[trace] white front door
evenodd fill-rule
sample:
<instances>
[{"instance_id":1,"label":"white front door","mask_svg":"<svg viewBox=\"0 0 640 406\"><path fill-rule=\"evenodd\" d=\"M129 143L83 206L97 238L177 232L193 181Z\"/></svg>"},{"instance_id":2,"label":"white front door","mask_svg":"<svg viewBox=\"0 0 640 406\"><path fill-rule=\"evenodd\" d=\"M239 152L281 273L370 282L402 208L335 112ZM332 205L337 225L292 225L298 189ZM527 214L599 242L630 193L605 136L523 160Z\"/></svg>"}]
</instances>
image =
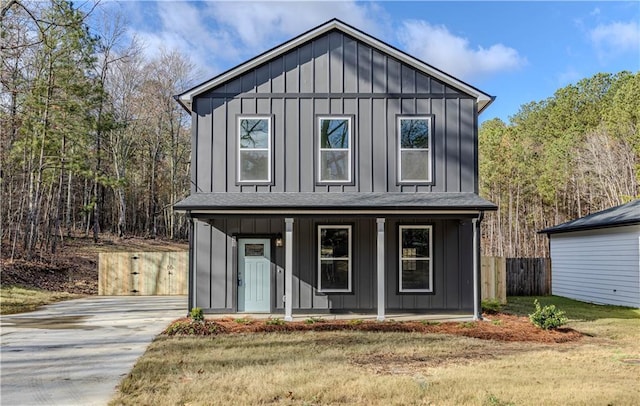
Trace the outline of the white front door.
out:
<instances>
[{"instance_id":1,"label":"white front door","mask_svg":"<svg viewBox=\"0 0 640 406\"><path fill-rule=\"evenodd\" d=\"M239 312L265 312L267 313L271 311L271 282L270 239L239 239L238 250L238 301L237 306Z\"/></svg>"}]
</instances>

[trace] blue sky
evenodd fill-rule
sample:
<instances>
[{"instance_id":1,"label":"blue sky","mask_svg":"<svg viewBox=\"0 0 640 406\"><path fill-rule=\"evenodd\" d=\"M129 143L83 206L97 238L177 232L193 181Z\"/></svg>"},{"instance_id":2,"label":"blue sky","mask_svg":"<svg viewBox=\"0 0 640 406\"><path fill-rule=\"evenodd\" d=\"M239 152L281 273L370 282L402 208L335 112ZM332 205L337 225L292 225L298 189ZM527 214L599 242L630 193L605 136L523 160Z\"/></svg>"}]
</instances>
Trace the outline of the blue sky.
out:
<instances>
[{"instance_id":1,"label":"blue sky","mask_svg":"<svg viewBox=\"0 0 640 406\"><path fill-rule=\"evenodd\" d=\"M604 2L571 1L567 2L542 1L528 2L503 1L493 2L478 1L470 2L406 1L254 2L237 1L108 1L102 6L120 10L127 20L128 35L137 37L146 45L145 53L151 57L159 53L160 49L177 49L189 58L196 68L196 81L201 82L334 17L338 18L447 72L494 96L496 100L480 117L482 121L497 117L507 121L523 104L552 96L555 90L600 72L640 71L640 1Z\"/></svg>"}]
</instances>

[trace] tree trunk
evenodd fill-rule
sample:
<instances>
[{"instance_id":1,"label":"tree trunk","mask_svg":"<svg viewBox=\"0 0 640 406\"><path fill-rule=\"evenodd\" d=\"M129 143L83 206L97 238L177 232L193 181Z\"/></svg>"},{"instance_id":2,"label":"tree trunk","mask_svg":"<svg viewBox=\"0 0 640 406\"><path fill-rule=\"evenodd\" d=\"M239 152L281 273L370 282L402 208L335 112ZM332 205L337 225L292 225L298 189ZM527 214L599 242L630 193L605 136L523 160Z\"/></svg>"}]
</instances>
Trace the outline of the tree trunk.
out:
<instances>
[{"instance_id":1,"label":"tree trunk","mask_svg":"<svg viewBox=\"0 0 640 406\"><path fill-rule=\"evenodd\" d=\"M41 203L42 203L41 191L43 179L45 142L47 137L47 133L49 116L49 106L51 101L53 89L53 64L50 57L48 69L48 83L47 96L45 102L43 116L43 123L41 132L39 157L37 169L37 173L32 198L30 199L28 220L28 242L26 247L27 257L29 261L32 257L34 248L38 239L38 230L39 224Z\"/></svg>"},{"instance_id":2,"label":"tree trunk","mask_svg":"<svg viewBox=\"0 0 640 406\"><path fill-rule=\"evenodd\" d=\"M58 236L60 236L61 243L63 243L63 237L61 227L61 216L62 214L60 208L62 207L63 199L65 165L66 149L66 137L63 135L60 156L61 156L60 163L61 165L60 170L59 181L57 193L56 204L54 210L54 230L52 238L51 249L52 254L56 254Z\"/></svg>"},{"instance_id":3,"label":"tree trunk","mask_svg":"<svg viewBox=\"0 0 640 406\"><path fill-rule=\"evenodd\" d=\"M67 232L67 236L71 238L72 232L72 225L73 221L72 220L72 177L73 177L70 171L67 176L67 193L66 198L65 221L65 225Z\"/></svg>"}]
</instances>

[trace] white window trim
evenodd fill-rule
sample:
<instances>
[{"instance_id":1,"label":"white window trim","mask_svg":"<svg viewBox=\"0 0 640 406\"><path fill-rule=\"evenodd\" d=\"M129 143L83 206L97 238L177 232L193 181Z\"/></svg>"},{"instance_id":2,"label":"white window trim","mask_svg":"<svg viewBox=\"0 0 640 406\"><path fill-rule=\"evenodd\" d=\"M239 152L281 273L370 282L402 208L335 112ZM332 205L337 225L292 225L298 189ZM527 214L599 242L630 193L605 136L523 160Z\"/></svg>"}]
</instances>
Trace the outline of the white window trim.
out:
<instances>
[{"instance_id":1,"label":"white window trim","mask_svg":"<svg viewBox=\"0 0 640 406\"><path fill-rule=\"evenodd\" d=\"M318 116L318 144L317 163L318 183L339 184L352 183L352 144L353 138L352 121L351 116L337 115L336 116L329 115L325 116ZM321 157L323 151L347 151L348 161L348 176L346 180L326 180L322 179L322 162ZM347 120L348 132L348 148L322 148L322 138L321 134L322 126L321 124L323 120Z\"/></svg>"},{"instance_id":2,"label":"white window trim","mask_svg":"<svg viewBox=\"0 0 640 406\"><path fill-rule=\"evenodd\" d=\"M404 183L414 184L417 183L432 183L432 168L433 164L432 147L433 138L432 121L432 117L427 115L404 115L402 116L398 116L397 123L397 138L398 152L397 156L398 164L398 183ZM402 148L402 125L401 127L402 120L420 120L423 119L428 122L429 136L428 148ZM402 172L402 151L427 151L428 157L428 167L427 165L428 175L427 179L403 179Z\"/></svg>"},{"instance_id":3,"label":"white window trim","mask_svg":"<svg viewBox=\"0 0 640 406\"><path fill-rule=\"evenodd\" d=\"M272 125L271 116L251 115L240 115L237 120L237 149L236 153L237 167L237 176L236 174L237 183L246 184L255 184L272 183ZM268 179L248 180L241 180L241 151L267 151L268 155ZM267 138L268 142L267 148L241 148L240 138L241 136L241 120L267 120L268 136Z\"/></svg>"},{"instance_id":4,"label":"white window trim","mask_svg":"<svg viewBox=\"0 0 640 406\"><path fill-rule=\"evenodd\" d=\"M330 293L336 292L343 293L348 293L352 291L352 259L353 255L352 244L352 225L318 225L317 240L317 249L318 289L319 292ZM322 258L321 252L322 246L322 229L348 229L348 259L340 258ZM348 261L348 289L323 289L321 284L322 282L322 269L321 265L323 260L337 260Z\"/></svg>"},{"instance_id":5,"label":"white window trim","mask_svg":"<svg viewBox=\"0 0 640 406\"><path fill-rule=\"evenodd\" d=\"M432 237L433 231L433 226L429 225L401 225L399 228L399 267L398 271L399 275L399 292L404 293L433 293L433 241ZM406 229L429 229L429 258L403 258L403 249L402 232ZM429 289L403 289L402 271L403 269L402 264L404 260L429 261Z\"/></svg>"}]
</instances>

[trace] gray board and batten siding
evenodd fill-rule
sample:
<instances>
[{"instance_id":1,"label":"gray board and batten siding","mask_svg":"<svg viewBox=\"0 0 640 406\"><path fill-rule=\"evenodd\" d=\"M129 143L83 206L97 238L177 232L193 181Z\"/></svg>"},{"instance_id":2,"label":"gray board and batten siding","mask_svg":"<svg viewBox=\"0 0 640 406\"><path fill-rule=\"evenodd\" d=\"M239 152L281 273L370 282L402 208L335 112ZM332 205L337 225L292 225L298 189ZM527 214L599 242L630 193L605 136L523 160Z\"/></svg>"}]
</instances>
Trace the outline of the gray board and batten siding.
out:
<instances>
[{"instance_id":1,"label":"gray board and batten siding","mask_svg":"<svg viewBox=\"0 0 640 406\"><path fill-rule=\"evenodd\" d=\"M338 30L332 30L263 64L195 97L192 104L194 146L192 172L193 185L191 193L222 192L478 192L477 119L477 104L476 99ZM317 148L315 144L318 115L338 115L352 117L353 182L347 184L333 185L319 184L316 179ZM237 117L241 115L262 115L271 117L273 150L272 155L272 182L262 185L239 185L236 178L237 158ZM425 184L400 184L397 175L397 116L415 114L432 116L432 182Z\"/></svg>"},{"instance_id":2,"label":"gray board and batten siding","mask_svg":"<svg viewBox=\"0 0 640 406\"><path fill-rule=\"evenodd\" d=\"M472 255L460 254L472 252L472 229L471 217L465 220L435 216L416 219L388 218L386 224L385 245L391 248L385 258L386 278L385 282L386 310L418 311L430 310L469 311L473 310L473 278ZM376 218L365 217L347 218L307 216L296 218L293 246L293 312L370 311L376 308L376 239ZM253 236L273 236L284 232L284 218L245 218L241 216L228 216L223 219L212 219L207 223L196 220L193 241L197 253L194 265L195 279L195 305L211 312L237 312L237 261L236 246L238 238ZM323 293L318 291L316 242L317 226L323 224L348 224L353 226L353 252L352 293ZM433 294L399 293L398 272L398 226L410 224L429 224L433 226ZM284 249L272 247L272 297L276 298L271 312L279 313L283 310L284 280Z\"/></svg>"},{"instance_id":3,"label":"gray board and batten siding","mask_svg":"<svg viewBox=\"0 0 640 406\"><path fill-rule=\"evenodd\" d=\"M478 196L478 114L494 100L491 96L335 19L177 96L179 102L192 113L192 195L174 206L192 217L190 303L211 312L238 312L238 255L238 245L246 238L271 240L271 313L297 312L378 311L379 320L385 316L381 309L407 311L455 310L479 312L479 270L478 225L483 211L497 208ZM318 282L320 226L330 227L348 225L350 242L351 280L349 292L319 292ZM239 118L266 118L270 127L269 140L270 171L266 182L239 182ZM349 122L350 174L347 182L319 182L320 119L333 116ZM403 116L418 116L429 124L429 175L421 181L399 182L399 120ZM414 225L429 229L429 262L433 272L428 290L400 292L399 271L406 258L400 258L400 229ZM274 245L284 235L284 248Z\"/></svg>"}]
</instances>

